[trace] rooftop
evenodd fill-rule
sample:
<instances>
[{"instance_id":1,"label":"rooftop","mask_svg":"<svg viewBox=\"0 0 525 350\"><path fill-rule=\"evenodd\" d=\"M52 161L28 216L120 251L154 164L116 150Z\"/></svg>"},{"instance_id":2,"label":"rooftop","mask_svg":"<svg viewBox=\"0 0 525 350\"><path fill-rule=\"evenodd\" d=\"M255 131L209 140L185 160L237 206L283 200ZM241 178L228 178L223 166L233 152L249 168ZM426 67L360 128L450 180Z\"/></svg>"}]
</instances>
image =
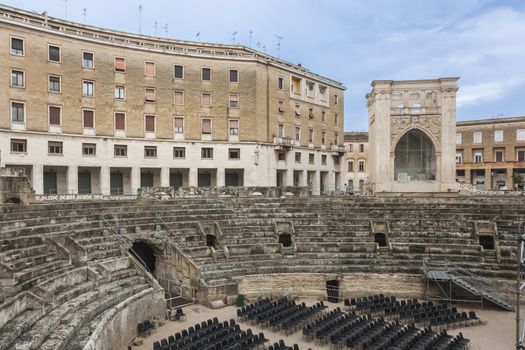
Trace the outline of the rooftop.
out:
<instances>
[{"instance_id":1,"label":"rooftop","mask_svg":"<svg viewBox=\"0 0 525 350\"><path fill-rule=\"evenodd\" d=\"M516 117L494 118L481 119L473 120L461 121L457 121L456 124L458 126L485 125L501 124L512 123L525 123L525 116L518 116Z\"/></svg>"},{"instance_id":2,"label":"rooftop","mask_svg":"<svg viewBox=\"0 0 525 350\"><path fill-rule=\"evenodd\" d=\"M345 132L344 135L344 141L347 142L368 142L368 132Z\"/></svg>"}]
</instances>

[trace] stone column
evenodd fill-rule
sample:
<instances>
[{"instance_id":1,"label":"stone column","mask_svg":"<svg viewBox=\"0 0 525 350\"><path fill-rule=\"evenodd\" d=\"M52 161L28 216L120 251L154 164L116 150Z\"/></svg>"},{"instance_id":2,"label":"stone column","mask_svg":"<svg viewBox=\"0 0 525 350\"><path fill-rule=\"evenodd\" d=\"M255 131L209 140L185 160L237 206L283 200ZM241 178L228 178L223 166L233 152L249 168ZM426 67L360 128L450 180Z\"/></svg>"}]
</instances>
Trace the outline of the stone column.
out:
<instances>
[{"instance_id":1,"label":"stone column","mask_svg":"<svg viewBox=\"0 0 525 350\"><path fill-rule=\"evenodd\" d=\"M194 186L194 187L198 186L198 170L199 169L191 167L193 168L189 168L189 186Z\"/></svg>"},{"instance_id":2,"label":"stone column","mask_svg":"<svg viewBox=\"0 0 525 350\"><path fill-rule=\"evenodd\" d=\"M77 194L78 192L78 166L72 165L67 167L67 193L70 194Z\"/></svg>"},{"instance_id":3,"label":"stone column","mask_svg":"<svg viewBox=\"0 0 525 350\"><path fill-rule=\"evenodd\" d=\"M170 169L166 167L162 167L160 170L160 187L169 187L170 185Z\"/></svg>"},{"instance_id":4,"label":"stone column","mask_svg":"<svg viewBox=\"0 0 525 350\"><path fill-rule=\"evenodd\" d=\"M314 173L312 181L312 195L319 195L320 193L320 171L316 170Z\"/></svg>"},{"instance_id":5,"label":"stone column","mask_svg":"<svg viewBox=\"0 0 525 350\"><path fill-rule=\"evenodd\" d=\"M514 185L512 180L513 170L513 166L507 166L506 169L506 183L507 189L512 190L514 189Z\"/></svg>"},{"instance_id":6,"label":"stone column","mask_svg":"<svg viewBox=\"0 0 525 350\"><path fill-rule=\"evenodd\" d=\"M108 166L102 166L100 169L99 181L100 187L100 193L105 195L109 195L110 193L110 167Z\"/></svg>"},{"instance_id":7,"label":"stone column","mask_svg":"<svg viewBox=\"0 0 525 350\"><path fill-rule=\"evenodd\" d=\"M469 167L465 167L463 168L465 172L464 181L467 184L472 184L471 173L471 169Z\"/></svg>"},{"instance_id":8,"label":"stone column","mask_svg":"<svg viewBox=\"0 0 525 350\"><path fill-rule=\"evenodd\" d=\"M216 168L216 185L217 187L221 187L225 186L225 168L220 167L222 168Z\"/></svg>"},{"instance_id":9,"label":"stone column","mask_svg":"<svg viewBox=\"0 0 525 350\"><path fill-rule=\"evenodd\" d=\"M32 175L31 184L33 189L37 195L39 194L43 194L43 165L39 164L35 164L32 168Z\"/></svg>"},{"instance_id":10,"label":"stone column","mask_svg":"<svg viewBox=\"0 0 525 350\"><path fill-rule=\"evenodd\" d=\"M490 167L486 167L488 168L485 168L485 176L484 180L485 182L485 186L484 186L486 190L491 190L493 189L492 178L492 170Z\"/></svg>"},{"instance_id":11,"label":"stone column","mask_svg":"<svg viewBox=\"0 0 525 350\"><path fill-rule=\"evenodd\" d=\"M140 179L141 171L140 167L132 167L131 170L131 193L133 194L137 194L137 190L141 187L140 184Z\"/></svg>"}]
</instances>

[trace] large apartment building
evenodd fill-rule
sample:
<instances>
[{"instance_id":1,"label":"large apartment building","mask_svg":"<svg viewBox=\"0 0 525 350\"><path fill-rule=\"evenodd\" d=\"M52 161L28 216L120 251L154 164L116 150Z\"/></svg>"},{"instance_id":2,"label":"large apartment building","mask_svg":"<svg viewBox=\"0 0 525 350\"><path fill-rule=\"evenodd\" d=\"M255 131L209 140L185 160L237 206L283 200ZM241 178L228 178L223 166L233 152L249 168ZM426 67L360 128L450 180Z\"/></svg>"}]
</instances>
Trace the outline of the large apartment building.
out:
<instances>
[{"instance_id":1,"label":"large apartment building","mask_svg":"<svg viewBox=\"0 0 525 350\"><path fill-rule=\"evenodd\" d=\"M314 193L342 187L343 125L344 86L340 83L313 73L307 69L245 47L164 39L87 26L0 5L0 167L24 167L37 194L66 193L135 193L138 188L146 186L262 186L309 185Z\"/></svg>"},{"instance_id":2,"label":"large apartment building","mask_svg":"<svg viewBox=\"0 0 525 350\"><path fill-rule=\"evenodd\" d=\"M346 164L346 171L345 182L348 186L347 190L358 191L362 191L364 185L367 180L368 150L368 132L344 132L344 143L346 150L345 156Z\"/></svg>"},{"instance_id":3,"label":"large apartment building","mask_svg":"<svg viewBox=\"0 0 525 350\"><path fill-rule=\"evenodd\" d=\"M481 189L523 189L523 182L514 183L513 174L520 175L525 180L525 117L515 117L513 118L504 118L464 121L457 122L456 132L456 180L461 183L472 184Z\"/></svg>"}]
</instances>

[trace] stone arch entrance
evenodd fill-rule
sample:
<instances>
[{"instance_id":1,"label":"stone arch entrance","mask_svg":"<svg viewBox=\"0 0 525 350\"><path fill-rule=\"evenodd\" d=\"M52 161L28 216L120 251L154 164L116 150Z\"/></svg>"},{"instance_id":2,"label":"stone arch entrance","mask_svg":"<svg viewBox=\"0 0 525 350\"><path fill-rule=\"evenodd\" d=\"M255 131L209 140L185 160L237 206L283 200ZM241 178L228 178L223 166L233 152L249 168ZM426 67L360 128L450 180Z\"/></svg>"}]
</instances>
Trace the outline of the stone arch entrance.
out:
<instances>
[{"instance_id":1,"label":"stone arch entrance","mask_svg":"<svg viewBox=\"0 0 525 350\"><path fill-rule=\"evenodd\" d=\"M479 244L486 250L493 250L495 249L495 245L494 238L492 235L480 235L479 238Z\"/></svg>"},{"instance_id":2,"label":"stone arch entrance","mask_svg":"<svg viewBox=\"0 0 525 350\"><path fill-rule=\"evenodd\" d=\"M143 242L139 241L135 241L129 251L150 273L155 274L156 264L156 257L154 248L150 244Z\"/></svg>"},{"instance_id":3,"label":"stone arch entrance","mask_svg":"<svg viewBox=\"0 0 525 350\"><path fill-rule=\"evenodd\" d=\"M329 280L327 281L326 282L326 289L329 303L330 302L335 303L339 302L339 281L337 280Z\"/></svg>"},{"instance_id":4,"label":"stone arch entrance","mask_svg":"<svg viewBox=\"0 0 525 350\"><path fill-rule=\"evenodd\" d=\"M292 245L292 241L291 234L289 233L280 233L279 236L279 244L280 242L283 246L284 247L289 247Z\"/></svg>"},{"instance_id":5,"label":"stone arch entrance","mask_svg":"<svg viewBox=\"0 0 525 350\"><path fill-rule=\"evenodd\" d=\"M387 246L387 241L386 234L381 232L376 232L374 235L375 243L377 243L380 247L384 247Z\"/></svg>"},{"instance_id":6,"label":"stone arch entrance","mask_svg":"<svg viewBox=\"0 0 525 350\"><path fill-rule=\"evenodd\" d=\"M11 197L4 201L6 202L3 203L8 204L22 204L22 200L21 202L20 198L16 197Z\"/></svg>"},{"instance_id":7,"label":"stone arch entrance","mask_svg":"<svg viewBox=\"0 0 525 350\"><path fill-rule=\"evenodd\" d=\"M215 235L211 234L206 234L206 246L211 247L216 247L217 240Z\"/></svg>"},{"instance_id":8,"label":"stone arch entrance","mask_svg":"<svg viewBox=\"0 0 525 350\"><path fill-rule=\"evenodd\" d=\"M426 133L419 129L415 128L408 131L400 138L395 147L394 172L394 180L399 181L415 181L436 180L436 151L435 146L432 140Z\"/></svg>"}]
</instances>

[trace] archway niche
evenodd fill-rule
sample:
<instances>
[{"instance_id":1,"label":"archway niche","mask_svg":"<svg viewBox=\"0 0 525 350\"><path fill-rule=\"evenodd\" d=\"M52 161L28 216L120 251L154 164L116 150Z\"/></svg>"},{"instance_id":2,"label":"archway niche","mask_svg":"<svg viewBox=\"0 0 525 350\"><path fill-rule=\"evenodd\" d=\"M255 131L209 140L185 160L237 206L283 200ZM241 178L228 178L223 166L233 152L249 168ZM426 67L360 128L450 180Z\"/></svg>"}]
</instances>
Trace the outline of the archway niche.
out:
<instances>
[{"instance_id":1,"label":"archway niche","mask_svg":"<svg viewBox=\"0 0 525 350\"><path fill-rule=\"evenodd\" d=\"M154 249L148 244L144 242L137 241L133 243L133 244L129 251L150 273L155 274L156 260Z\"/></svg>"},{"instance_id":2,"label":"archway niche","mask_svg":"<svg viewBox=\"0 0 525 350\"><path fill-rule=\"evenodd\" d=\"M216 236L211 234L207 234L206 237L206 246L211 247L215 247L216 245Z\"/></svg>"},{"instance_id":3,"label":"archway niche","mask_svg":"<svg viewBox=\"0 0 525 350\"><path fill-rule=\"evenodd\" d=\"M22 204L22 202L19 198L15 197L12 197L8 198L5 202L5 204Z\"/></svg>"},{"instance_id":4,"label":"archway niche","mask_svg":"<svg viewBox=\"0 0 525 350\"><path fill-rule=\"evenodd\" d=\"M385 233L380 232L376 232L374 235L375 243L376 243L381 247L386 247L387 245L387 238Z\"/></svg>"},{"instance_id":5,"label":"archway niche","mask_svg":"<svg viewBox=\"0 0 525 350\"><path fill-rule=\"evenodd\" d=\"M394 180L401 181L413 181L436 180L436 151L433 142L427 134L418 129L412 129L404 134L397 143L395 149L394 176Z\"/></svg>"},{"instance_id":6,"label":"archway niche","mask_svg":"<svg viewBox=\"0 0 525 350\"><path fill-rule=\"evenodd\" d=\"M328 299L328 301L334 303L338 303L339 301L339 281L337 280L327 280L326 283L326 288Z\"/></svg>"},{"instance_id":7,"label":"archway niche","mask_svg":"<svg viewBox=\"0 0 525 350\"><path fill-rule=\"evenodd\" d=\"M494 238L492 235L480 235L479 238L479 244L486 250L493 250L495 249L495 245Z\"/></svg>"},{"instance_id":8,"label":"archway niche","mask_svg":"<svg viewBox=\"0 0 525 350\"><path fill-rule=\"evenodd\" d=\"M280 233L279 236L279 244L280 242L283 246L284 247L289 247L292 245L292 241L291 236L289 233Z\"/></svg>"}]
</instances>

